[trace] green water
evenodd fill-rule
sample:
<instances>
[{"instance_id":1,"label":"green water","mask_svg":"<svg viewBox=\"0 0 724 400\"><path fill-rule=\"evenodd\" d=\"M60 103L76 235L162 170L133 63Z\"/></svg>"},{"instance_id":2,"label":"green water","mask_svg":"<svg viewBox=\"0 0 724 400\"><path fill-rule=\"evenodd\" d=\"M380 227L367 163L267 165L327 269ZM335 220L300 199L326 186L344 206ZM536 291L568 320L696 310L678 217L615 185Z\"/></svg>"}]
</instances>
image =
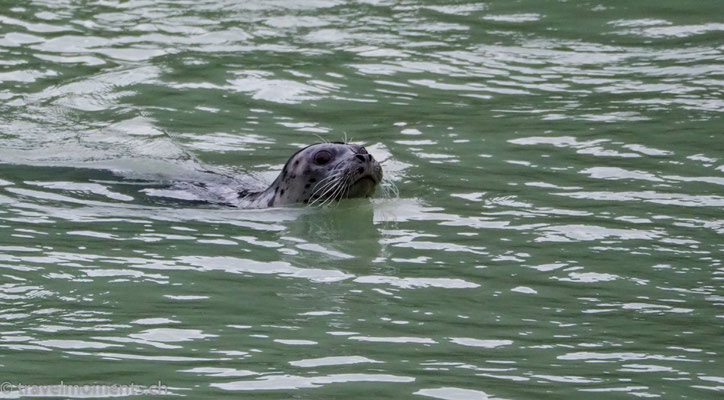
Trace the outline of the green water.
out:
<instances>
[{"instance_id":1,"label":"green water","mask_svg":"<svg viewBox=\"0 0 724 400\"><path fill-rule=\"evenodd\" d=\"M9 382L0 398L23 397L17 385L151 385L160 381L170 394L193 398L389 398L498 399L720 398L724 392L723 325L724 143L721 118L724 107L724 4L720 1L365 1L45 1L0 1L0 382ZM399 197L346 201L329 209L294 207L250 211L152 197L141 191L181 179L195 180L205 168L259 182L270 182L291 153L302 145L345 138L366 145L399 190Z\"/></svg>"}]
</instances>

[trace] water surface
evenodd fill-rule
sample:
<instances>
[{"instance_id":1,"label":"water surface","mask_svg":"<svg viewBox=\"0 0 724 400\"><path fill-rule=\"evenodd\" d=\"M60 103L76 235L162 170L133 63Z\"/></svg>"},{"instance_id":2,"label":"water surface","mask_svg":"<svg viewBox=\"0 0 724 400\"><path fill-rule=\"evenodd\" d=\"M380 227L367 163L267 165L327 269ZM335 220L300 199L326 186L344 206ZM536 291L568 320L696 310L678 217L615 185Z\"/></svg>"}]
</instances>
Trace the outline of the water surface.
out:
<instances>
[{"instance_id":1,"label":"water surface","mask_svg":"<svg viewBox=\"0 0 724 400\"><path fill-rule=\"evenodd\" d=\"M177 1L3 1L0 12L0 381L27 384L152 384L161 381L172 394L190 397L520 399L719 398L724 390L721 348L724 323L722 282L724 151L721 114L724 109L724 7L720 1L486 1ZM210 179L206 171L238 177L249 185L269 183L293 151L312 142L345 139L366 145L399 190L399 197L346 201L336 207L244 210L149 196L143 189L163 187L171 182ZM17 387L0 397L18 398Z\"/></svg>"}]
</instances>

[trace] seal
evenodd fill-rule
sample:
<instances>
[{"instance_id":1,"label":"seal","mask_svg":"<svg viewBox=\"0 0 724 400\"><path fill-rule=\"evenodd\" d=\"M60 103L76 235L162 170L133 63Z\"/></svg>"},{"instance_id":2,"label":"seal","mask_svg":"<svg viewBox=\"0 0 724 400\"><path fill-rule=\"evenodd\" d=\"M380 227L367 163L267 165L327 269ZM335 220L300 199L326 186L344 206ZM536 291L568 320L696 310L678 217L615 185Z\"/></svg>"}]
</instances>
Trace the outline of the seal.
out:
<instances>
[{"instance_id":1,"label":"seal","mask_svg":"<svg viewBox=\"0 0 724 400\"><path fill-rule=\"evenodd\" d=\"M323 205L345 198L359 198L372 196L382 179L382 170L378 162L361 145L339 142L313 144L301 149L291 156L274 182L266 190L255 192L241 191L235 205L244 208L263 208L301 203L311 205Z\"/></svg>"}]
</instances>

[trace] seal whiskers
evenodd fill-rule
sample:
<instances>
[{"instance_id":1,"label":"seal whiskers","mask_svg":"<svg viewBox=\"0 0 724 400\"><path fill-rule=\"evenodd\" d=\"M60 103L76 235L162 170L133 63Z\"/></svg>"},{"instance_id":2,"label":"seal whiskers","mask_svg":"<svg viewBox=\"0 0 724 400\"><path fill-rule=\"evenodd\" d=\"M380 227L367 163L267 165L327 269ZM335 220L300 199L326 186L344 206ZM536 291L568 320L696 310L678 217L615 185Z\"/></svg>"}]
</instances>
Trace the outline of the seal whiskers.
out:
<instances>
[{"instance_id":1,"label":"seal whiskers","mask_svg":"<svg viewBox=\"0 0 724 400\"><path fill-rule=\"evenodd\" d=\"M328 204L332 201L335 200L338 193L341 189L345 187L345 184L348 180L347 176L337 176L336 179L332 180L330 184L325 186L326 188L314 201L316 202L320 200L322 201L318 204L321 206Z\"/></svg>"},{"instance_id":2,"label":"seal whiskers","mask_svg":"<svg viewBox=\"0 0 724 400\"><path fill-rule=\"evenodd\" d=\"M380 183L380 187L382 190L384 197L388 199L395 198L399 198L399 190L394 182L387 178L383 178L382 182Z\"/></svg>"},{"instance_id":3,"label":"seal whiskers","mask_svg":"<svg viewBox=\"0 0 724 400\"><path fill-rule=\"evenodd\" d=\"M332 201L341 199L340 194L345 191L345 187L346 188L349 181L349 175L346 175L336 186L336 187L329 196L327 196L325 200L320 205L330 204Z\"/></svg>"},{"instance_id":4,"label":"seal whiskers","mask_svg":"<svg viewBox=\"0 0 724 400\"><path fill-rule=\"evenodd\" d=\"M312 205L317 202L324 198L325 195L336 187L340 182L340 178L341 174L335 174L319 182L315 187L315 189L311 196L312 200L309 204Z\"/></svg>"}]
</instances>

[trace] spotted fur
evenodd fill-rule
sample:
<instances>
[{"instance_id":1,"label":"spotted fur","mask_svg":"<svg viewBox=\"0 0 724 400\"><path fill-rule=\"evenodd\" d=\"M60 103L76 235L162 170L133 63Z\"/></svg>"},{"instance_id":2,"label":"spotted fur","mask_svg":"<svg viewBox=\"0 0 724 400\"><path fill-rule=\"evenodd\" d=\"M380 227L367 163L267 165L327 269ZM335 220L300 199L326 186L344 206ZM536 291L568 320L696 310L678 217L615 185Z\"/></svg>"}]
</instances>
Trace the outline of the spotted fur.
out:
<instances>
[{"instance_id":1,"label":"spotted fur","mask_svg":"<svg viewBox=\"0 0 724 400\"><path fill-rule=\"evenodd\" d=\"M324 205L343 198L370 197L382 179L382 170L378 162L360 145L335 142L316 144L303 148L291 156L274 182L265 191L239 193L238 206L246 208L264 208L299 203L314 205Z\"/></svg>"}]
</instances>

